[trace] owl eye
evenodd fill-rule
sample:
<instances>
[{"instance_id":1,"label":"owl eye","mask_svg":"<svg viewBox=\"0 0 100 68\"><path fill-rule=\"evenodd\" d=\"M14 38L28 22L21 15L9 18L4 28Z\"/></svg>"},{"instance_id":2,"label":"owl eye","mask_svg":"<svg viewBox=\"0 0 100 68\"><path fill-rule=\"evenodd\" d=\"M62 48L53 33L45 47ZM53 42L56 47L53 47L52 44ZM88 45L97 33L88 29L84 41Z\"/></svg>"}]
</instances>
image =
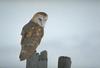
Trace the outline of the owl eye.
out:
<instances>
[{"instance_id":1,"label":"owl eye","mask_svg":"<svg viewBox=\"0 0 100 68\"><path fill-rule=\"evenodd\" d=\"M40 19L39 17L39 21L42 21L41 17Z\"/></svg>"}]
</instances>

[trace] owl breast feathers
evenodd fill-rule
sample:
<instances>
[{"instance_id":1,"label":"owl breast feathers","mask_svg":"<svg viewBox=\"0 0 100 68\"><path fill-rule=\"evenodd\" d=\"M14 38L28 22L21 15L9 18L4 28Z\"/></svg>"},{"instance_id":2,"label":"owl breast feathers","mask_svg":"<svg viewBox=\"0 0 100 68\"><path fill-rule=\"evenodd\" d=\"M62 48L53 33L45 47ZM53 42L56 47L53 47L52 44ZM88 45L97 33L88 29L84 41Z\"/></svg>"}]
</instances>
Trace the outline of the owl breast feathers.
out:
<instances>
[{"instance_id":1,"label":"owl breast feathers","mask_svg":"<svg viewBox=\"0 0 100 68\"><path fill-rule=\"evenodd\" d=\"M42 27L37 24L33 22L31 24L31 20L29 23L24 26L21 34L22 34L21 46L22 46L20 57L20 60L29 59L27 58L31 57L31 55L35 52L37 47L40 43L41 40L43 36L44 31L43 27Z\"/></svg>"}]
</instances>

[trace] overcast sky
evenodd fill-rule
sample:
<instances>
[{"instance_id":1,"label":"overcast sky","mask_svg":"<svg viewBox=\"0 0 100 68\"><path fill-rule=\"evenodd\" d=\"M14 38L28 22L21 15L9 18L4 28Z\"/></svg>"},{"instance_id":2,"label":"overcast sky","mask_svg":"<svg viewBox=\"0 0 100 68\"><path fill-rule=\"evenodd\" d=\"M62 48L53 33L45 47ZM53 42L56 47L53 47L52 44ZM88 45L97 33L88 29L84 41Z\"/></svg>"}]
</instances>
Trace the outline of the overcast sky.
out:
<instances>
[{"instance_id":1,"label":"overcast sky","mask_svg":"<svg viewBox=\"0 0 100 68\"><path fill-rule=\"evenodd\" d=\"M47 13L49 17L45 27L45 31L44 36L39 47L37 49L38 52L40 52L44 50L47 50L48 52L48 64L49 68L57 68L57 63L59 55L60 56L67 56L71 57L72 63L72 68L100 68L100 1L93 0L91 1L82 1L76 0L78 1L58 0L48 1L37 0L29 1L31 0L26 1L24 0L16 1L0 0L0 68L25 68L25 61L21 62L20 63L19 56L20 50L21 48L20 43L21 35L20 35L22 28L31 18L34 14L35 13L39 11L43 11Z\"/></svg>"}]
</instances>

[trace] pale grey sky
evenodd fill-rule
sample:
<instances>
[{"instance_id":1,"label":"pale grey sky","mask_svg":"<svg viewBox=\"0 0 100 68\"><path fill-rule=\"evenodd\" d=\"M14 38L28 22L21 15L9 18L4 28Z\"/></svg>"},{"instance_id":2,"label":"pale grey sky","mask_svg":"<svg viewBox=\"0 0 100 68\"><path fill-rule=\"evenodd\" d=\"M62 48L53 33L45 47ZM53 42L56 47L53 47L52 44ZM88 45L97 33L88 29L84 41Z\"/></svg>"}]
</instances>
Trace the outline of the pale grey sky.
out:
<instances>
[{"instance_id":1,"label":"pale grey sky","mask_svg":"<svg viewBox=\"0 0 100 68\"><path fill-rule=\"evenodd\" d=\"M88 67L95 68L100 68L100 26L100 1L95 1L97 0L91 1L84 1L76 0L78 1L58 0L59 1L55 0L53 1L47 0L43 1L39 0L33 0L28 1L24 0L17 1L5 0L0 0L0 42L1 46L0 44L0 68L25 68L25 60L24 62L20 62L19 57L20 47L20 43L21 35L20 35L22 27L30 20L34 13L38 12L39 11L43 11L47 13L49 17L49 18L45 27L45 34L42 40L40 45L37 50L39 52L43 50L47 50L48 52L48 64L49 68L57 68L57 65L58 57L63 55L71 57L72 61L72 68L90 68Z\"/></svg>"}]
</instances>

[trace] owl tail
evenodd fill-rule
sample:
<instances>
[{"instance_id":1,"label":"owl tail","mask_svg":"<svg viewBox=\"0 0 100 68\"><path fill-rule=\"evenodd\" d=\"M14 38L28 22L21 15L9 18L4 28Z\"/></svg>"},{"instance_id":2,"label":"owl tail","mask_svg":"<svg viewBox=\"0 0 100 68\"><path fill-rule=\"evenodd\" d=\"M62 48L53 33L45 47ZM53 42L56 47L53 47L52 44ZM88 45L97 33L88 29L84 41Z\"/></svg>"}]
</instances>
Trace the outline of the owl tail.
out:
<instances>
[{"instance_id":1,"label":"owl tail","mask_svg":"<svg viewBox=\"0 0 100 68\"><path fill-rule=\"evenodd\" d=\"M37 51L35 50L36 51L29 52L25 51L21 51L20 56L19 54L20 61L22 61L26 59L29 59L32 55L33 54Z\"/></svg>"},{"instance_id":2,"label":"owl tail","mask_svg":"<svg viewBox=\"0 0 100 68\"><path fill-rule=\"evenodd\" d=\"M22 52L21 52L19 56L20 61L22 61L26 59L24 56Z\"/></svg>"}]
</instances>

